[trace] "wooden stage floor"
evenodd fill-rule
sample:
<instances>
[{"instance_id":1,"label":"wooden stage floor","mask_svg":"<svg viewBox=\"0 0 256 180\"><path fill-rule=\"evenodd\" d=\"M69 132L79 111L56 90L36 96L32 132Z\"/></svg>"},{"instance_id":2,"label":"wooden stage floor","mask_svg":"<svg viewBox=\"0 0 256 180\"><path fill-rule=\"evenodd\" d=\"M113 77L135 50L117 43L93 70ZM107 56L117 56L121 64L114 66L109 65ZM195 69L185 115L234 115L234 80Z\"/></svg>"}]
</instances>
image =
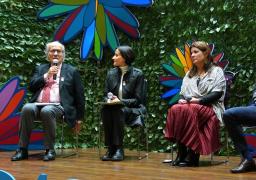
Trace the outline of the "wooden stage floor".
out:
<instances>
[{"instance_id":1,"label":"wooden stage floor","mask_svg":"<svg viewBox=\"0 0 256 180\"><path fill-rule=\"evenodd\" d=\"M174 167L162 162L165 159L169 159L171 154L165 153L149 153L149 158L138 160L136 156L138 152L134 151L125 151L126 157L124 161L120 162L108 162L110 161L102 162L99 158L97 149L79 149L79 155L66 158L58 157L55 161L49 162L43 162L40 156L32 156L28 158L30 159L17 162L9 161L14 152L0 152L0 169L7 171L13 175L18 180L36 180L40 173L46 173L48 176L48 180L65 180L69 179L90 180L99 180L103 179L108 180L121 180L125 179L134 180L168 180L172 179L177 180L183 179L188 180L192 179L199 180L233 180L237 179L242 180L251 180L256 179L256 172L253 172L241 174L231 174L228 170L238 164L240 160L239 157L231 157L228 163L224 164L210 164L210 157L208 156L201 157L200 162L200 167L192 168L188 168ZM225 157L214 156L214 163L222 161L226 159ZM65 150L66 154L70 150Z\"/></svg>"}]
</instances>

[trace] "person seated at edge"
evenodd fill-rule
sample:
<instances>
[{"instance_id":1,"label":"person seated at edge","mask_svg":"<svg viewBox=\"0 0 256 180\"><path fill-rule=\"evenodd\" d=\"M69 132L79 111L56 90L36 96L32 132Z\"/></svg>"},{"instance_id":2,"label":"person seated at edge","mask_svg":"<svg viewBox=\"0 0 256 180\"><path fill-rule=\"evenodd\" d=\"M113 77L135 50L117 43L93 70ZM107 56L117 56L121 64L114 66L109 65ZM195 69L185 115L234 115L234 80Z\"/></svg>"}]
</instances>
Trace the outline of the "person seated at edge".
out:
<instances>
[{"instance_id":1,"label":"person seated at edge","mask_svg":"<svg viewBox=\"0 0 256 180\"><path fill-rule=\"evenodd\" d=\"M74 128L74 129L77 134L80 129L81 121L84 117L85 105L84 90L79 72L73 66L64 63L65 55L65 47L59 42L55 41L47 44L45 52L49 63L37 66L30 83L29 89L33 94L30 103L26 103L21 110L21 118L19 124L19 148L11 158L12 161L17 161L25 159L28 159L28 149L29 141L34 122L37 118L42 121L45 134L44 139L44 146L46 150L43 160L46 161L54 160L56 155L54 148L56 127L56 120L64 117L67 124ZM34 103L60 103L56 105L50 105L40 106Z\"/></svg>"},{"instance_id":2,"label":"person seated at edge","mask_svg":"<svg viewBox=\"0 0 256 180\"><path fill-rule=\"evenodd\" d=\"M127 46L119 46L115 51L115 53L112 59L113 61L114 68L107 73L107 77L105 83L105 89L104 96L109 105L104 105L102 109L101 114L103 122L105 138L105 144L108 149L106 153L102 158L103 161L122 161L124 158L123 144L124 132L124 125L125 123L132 126L134 125L143 124L138 117L144 114L146 110L143 104L143 94L144 76L141 70L135 68L130 64L134 61L135 57L134 53L131 47Z\"/></svg>"},{"instance_id":3,"label":"person seated at edge","mask_svg":"<svg viewBox=\"0 0 256 180\"><path fill-rule=\"evenodd\" d=\"M223 69L213 63L213 60L210 54L211 51L207 43L202 41L194 41L190 47L192 63L193 63L192 67L186 74L183 80L180 93L180 98L177 104L173 105L168 111L168 115L166 125L164 132L166 138L172 141L176 141L178 146L178 152L176 160L171 165L184 167L185 166L199 166L199 159L200 155L206 155L216 151L220 148L219 130L223 112L224 112L224 99L226 84Z\"/></svg>"},{"instance_id":4,"label":"person seated at edge","mask_svg":"<svg viewBox=\"0 0 256 180\"><path fill-rule=\"evenodd\" d=\"M236 149L240 152L241 156L241 161L239 165L231 170L232 173L240 173L252 171L256 171L256 167L255 162L252 155L249 151L249 149L242 131L242 126L253 127L251 126L256 126L256 85L253 93L252 104L251 102L249 106L243 107L237 107L231 108L225 111L223 115L223 120L227 130L231 138L234 143Z\"/></svg>"}]
</instances>

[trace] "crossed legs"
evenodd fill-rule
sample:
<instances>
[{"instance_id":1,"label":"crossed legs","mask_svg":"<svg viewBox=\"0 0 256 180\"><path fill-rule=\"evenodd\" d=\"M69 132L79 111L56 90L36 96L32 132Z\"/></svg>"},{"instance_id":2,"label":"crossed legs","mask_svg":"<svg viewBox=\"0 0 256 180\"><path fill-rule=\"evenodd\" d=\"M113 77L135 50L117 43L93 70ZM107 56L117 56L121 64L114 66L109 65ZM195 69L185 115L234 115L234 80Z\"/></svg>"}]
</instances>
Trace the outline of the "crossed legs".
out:
<instances>
[{"instance_id":1,"label":"crossed legs","mask_svg":"<svg viewBox=\"0 0 256 180\"><path fill-rule=\"evenodd\" d=\"M245 126L251 127L252 126L256 126L256 105L250 105L252 106L241 107L237 107L231 108L225 111L223 117L224 122L227 130L231 138L234 143L235 147L240 153L242 158L240 165L238 167L231 170L232 173L236 173L245 172L253 170L256 170L256 167L252 156L249 152L246 141L243 135L242 127Z\"/></svg>"}]
</instances>

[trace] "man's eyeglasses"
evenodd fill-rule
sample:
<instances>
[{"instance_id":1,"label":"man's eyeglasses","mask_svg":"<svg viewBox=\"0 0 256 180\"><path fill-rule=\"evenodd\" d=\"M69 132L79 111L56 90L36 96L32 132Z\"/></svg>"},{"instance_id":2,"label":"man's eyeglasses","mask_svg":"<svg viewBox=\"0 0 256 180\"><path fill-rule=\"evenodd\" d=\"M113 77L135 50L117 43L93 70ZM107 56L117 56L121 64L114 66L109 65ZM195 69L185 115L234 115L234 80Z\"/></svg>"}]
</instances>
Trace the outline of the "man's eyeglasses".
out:
<instances>
[{"instance_id":1,"label":"man's eyeglasses","mask_svg":"<svg viewBox=\"0 0 256 180\"><path fill-rule=\"evenodd\" d=\"M52 49L48 52L52 53L50 54L54 54L56 51L58 55L59 54L63 52L64 51L56 49Z\"/></svg>"}]
</instances>

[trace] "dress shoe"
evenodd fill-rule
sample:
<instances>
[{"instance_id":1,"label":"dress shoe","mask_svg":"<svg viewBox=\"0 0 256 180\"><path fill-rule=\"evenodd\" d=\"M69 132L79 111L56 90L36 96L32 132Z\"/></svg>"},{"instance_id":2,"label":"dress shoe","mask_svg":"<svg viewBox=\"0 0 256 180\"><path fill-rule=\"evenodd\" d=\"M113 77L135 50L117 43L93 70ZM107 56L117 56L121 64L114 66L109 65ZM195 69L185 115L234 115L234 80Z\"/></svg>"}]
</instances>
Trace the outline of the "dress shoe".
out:
<instances>
[{"instance_id":1,"label":"dress shoe","mask_svg":"<svg viewBox=\"0 0 256 180\"><path fill-rule=\"evenodd\" d=\"M176 158L171 164L173 166L177 166L180 162L180 158L178 154Z\"/></svg>"},{"instance_id":2,"label":"dress shoe","mask_svg":"<svg viewBox=\"0 0 256 180\"><path fill-rule=\"evenodd\" d=\"M178 166L180 162L183 162L184 161L186 157L188 152L187 151L187 147L184 145L180 143L178 145L178 151L176 159L175 159L171 165L174 166Z\"/></svg>"},{"instance_id":3,"label":"dress shoe","mask_svg":"<svg viewBox=\"0 0 256 180\"><path fill-rule=\"evenodd\" d=\"M199 165L199 163L195 163L190 161L185 161L187 160L179 162L178 166L181 167L198 167Z\"/></svg>"},{"instance_id":4,"label":"dress shoe","mask_svg":"<svg viewBox=\"0 0 256 180\"><path fill-rule=\"evenodd\" d=\"M27 149L20 149L16 150L16 153L11 157L11 161L18 161L26 159L28 159L28 153Z\"/></svg>"},{"instance_id":5,"label":"dress shoe","mask_svg":"<svg viewBox=\"0 0 256 180\"><path fill-rule=\"evenodd\" d=\"M101 158L103 162L104 161L111 161L112 159L112 157L115 153L115 149L113 148L108 148L108 149L105 155Z\"/></svg>"},{"instance_id":6,"label":"dress shoe","mask_svg":"<svg viewBox=\"0 0 256 180\"><path fill-rule=\"evenodd\" d=\"M253 171L256 171L256 167L255 163L253 159L251 160L243 159L245 160L241 162L239 166L233 169L231 169L231 173L241 173Z\"/></svg>"},{"instance_id":7,"label":"dress shoe","mask_svg":"<svg viewBox=\"0 0 256 180\"><path fill-rule=\"evenodd\" d=\"M123 149L119 148L121 149L117 149L114 155L113 155L111 160L114 161L120 161L124 160L124 153Z\"/></svg>"},{"instance_id":8,"label":"dress shoe","mask_svg":"<svg viewBox=\"0 0 256 180\"><path fill-rule=\"evenodd\" d=\"M46 152L43 158L43 161L48 161L55 160L55 156L56 156L55 150L49 149L51 150L46 150Z\"/></svg>"},{"instance_id":9,"label":"dress shoe","mask_svg":"<svg viewBox=\"0 0 256 180\"><path fill-rule=\"evenodd\" d=\"M189 150L188 153L188 155L184 161L180 161L178 165L178 166L183 167L197 167L199 166L199 162L200 154L198 154L191 150Z\"/></svg>"}]
</instances>

